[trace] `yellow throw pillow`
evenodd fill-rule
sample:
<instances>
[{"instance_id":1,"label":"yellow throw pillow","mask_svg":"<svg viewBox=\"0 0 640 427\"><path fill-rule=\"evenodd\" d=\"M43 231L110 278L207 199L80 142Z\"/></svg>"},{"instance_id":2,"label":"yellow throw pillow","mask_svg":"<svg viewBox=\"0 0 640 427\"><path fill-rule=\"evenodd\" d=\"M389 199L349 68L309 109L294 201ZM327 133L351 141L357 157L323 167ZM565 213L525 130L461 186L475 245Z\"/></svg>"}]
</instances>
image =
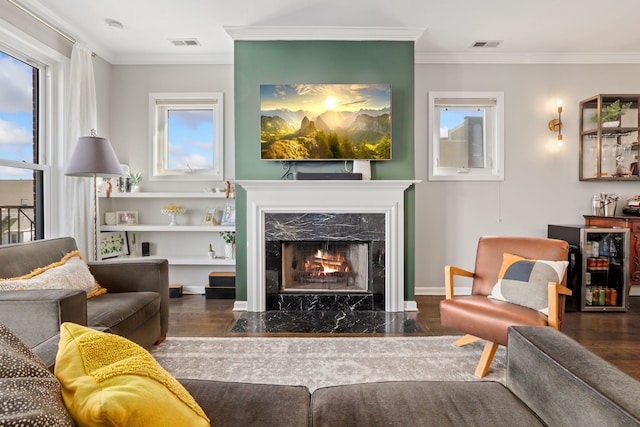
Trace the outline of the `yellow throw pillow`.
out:
<instances>
[{"instance_id":1,"label":"yellow throw pillow","mask_svg":"<svg viewBox=\"0 0 640 427\"><path fill-rule=\"evenodd\" d=\"M184 387L160 366L144 348L120 336L101 332L68 322L61 326L59 347L55 367L55 375L61 383L62 395L65 405L79 426L210 426L209 421L205 413Z\"/></svg>"},{"instance_id":2,"label":"yellow throw pillow","mask_svg":"<svg viewBox=\"0 0 640 427\"><path fill-rule=\"evenodd\" d=\"M0 279L0 290L22 290L45 289L77 289L84 290L89 298L106 293L108 291L99 285L91 273L87 265L82 258L79 251L76 250L67 254L59 261L44 267L37 269L26 275L19 277L7 279Z\"/></svg>"}]
</instances>

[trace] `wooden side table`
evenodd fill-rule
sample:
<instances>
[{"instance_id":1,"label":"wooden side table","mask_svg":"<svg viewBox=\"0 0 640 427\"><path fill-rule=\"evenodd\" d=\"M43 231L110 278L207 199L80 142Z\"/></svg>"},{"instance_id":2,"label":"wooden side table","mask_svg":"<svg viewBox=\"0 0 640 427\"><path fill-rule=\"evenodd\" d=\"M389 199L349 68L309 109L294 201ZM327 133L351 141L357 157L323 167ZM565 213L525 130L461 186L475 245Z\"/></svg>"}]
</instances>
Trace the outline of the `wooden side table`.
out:
<instances>
[{"instance_id":1,"label":"wooden side table","mask_svg":"<svg viewBox=\"0 0 640 427\"><path fill-rule=\"evenodd\" d=\"M620 227L630 229L629 248L629 286L640 286L640 216L598 216L584 215L585 219L585 225L601 227Z\"/></svg>"}]
</instances>

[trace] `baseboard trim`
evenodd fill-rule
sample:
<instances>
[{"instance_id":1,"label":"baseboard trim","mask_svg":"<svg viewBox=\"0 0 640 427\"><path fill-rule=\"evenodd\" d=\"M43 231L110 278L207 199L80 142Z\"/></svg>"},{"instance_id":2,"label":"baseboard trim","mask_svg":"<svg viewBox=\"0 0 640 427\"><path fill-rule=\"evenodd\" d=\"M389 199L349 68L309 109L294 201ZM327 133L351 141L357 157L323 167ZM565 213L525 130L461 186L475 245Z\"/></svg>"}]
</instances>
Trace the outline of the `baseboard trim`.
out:
<instances>
[{"instance_id":1,"label":"baseboard trim","mask_svg":"<svg viewBox=\"0 0 640 427\"><path fill-rule=\"evenodd\" d=\"M415 288L415 295L428 295L441 296L445 295L444 286L441 285L437 286L420 286ZM455 295L471 295L471 288L468 286L461 286L455 288Z\"/></svg>"},{"instance_id":2,"label":"baseboard trim","mask_svg":"<svg viewBox=\"0 0 640 427\"><path fill-rule=\"evenodd\" d=\"M405 301L404 304L404 311L407 312L417 312L418 310L417 304L416 301Z\"/></svg>"},{"instance_id":3,"label":"baseboard trim","mask_svg":"<svg viewBox=\"0 0 640 427\"><path fill-rule=\"evenodd\" d=\"M415 288L415 295L443 296L445 294L443 286L424 286ZM416 301L404 301L404 311L409 312L413 312L418 311L418 307ZM247 301L235 301L233 311L247 311ZM456 295L471 295L471 287L460 287L456 289ZM630 288L630 296L640 296L640 286Z\"/></svg>"},{"instance_id":4,"label":"baseboard trim","mask_svg":"<svg viewBox=\"0 0 640 427\"><path fill-rule=\"evenodd\" d=\"M246 313L248 306L247 301L237 301L237 299L234 303L233 311L245 311Z\"/></svg>"}]
</instances>

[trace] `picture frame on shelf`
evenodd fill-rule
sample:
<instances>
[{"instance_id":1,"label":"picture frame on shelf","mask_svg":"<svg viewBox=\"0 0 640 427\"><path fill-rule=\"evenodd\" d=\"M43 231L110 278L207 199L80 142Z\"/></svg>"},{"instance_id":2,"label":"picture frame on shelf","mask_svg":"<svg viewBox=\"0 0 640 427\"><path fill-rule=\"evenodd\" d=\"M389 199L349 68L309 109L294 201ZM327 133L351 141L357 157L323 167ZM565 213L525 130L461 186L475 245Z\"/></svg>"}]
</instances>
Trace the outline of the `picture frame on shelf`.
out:
<instances>
[{"instance_id":1,"label":"picture frame on shelf","mask_svg":"<svg viewBox=\"0 0 640 427\"><path fill-rule=\"evenodd\" d=\"M230 205L226 206L225 206L222 217L221 224L221 225L226 226L230 226L235 225L235 207Z\"/></svg>"},{"instance_id":2,"label":"picture frame on shelf","mask_svg":"<svg viewBox=\"0 0 640 427\"><path fill-rule=\"evenodd\" d=\"M121 231L116 231L114 232L101 232L100 239L100 249L101 259L115 258L121 256L128 255L129 251L128 246L128 240L125 232Z\"/></svg>"},{"instance_id":3,"label":"picture frame on shelf","mask_svg":"<svg viewBox=\"0 0 640 427\"><path fill-rule=\"evenodd\" d=\"M117 225L138 225L138 211L117 211L116 213L117 221Z\"/></svg>"},{"instance_id":4,"label":"picture frame on shelf","mask_svg":"<svg viewBox=\"0 0 640 427\"><path fill-rule=\"evenodd\" d=\"M202 224L205 225L219 225L219 221L217 217L218 215L218 208L214 207L207 207L204 212L202 220Z\"/></svg>"}]
</instances>

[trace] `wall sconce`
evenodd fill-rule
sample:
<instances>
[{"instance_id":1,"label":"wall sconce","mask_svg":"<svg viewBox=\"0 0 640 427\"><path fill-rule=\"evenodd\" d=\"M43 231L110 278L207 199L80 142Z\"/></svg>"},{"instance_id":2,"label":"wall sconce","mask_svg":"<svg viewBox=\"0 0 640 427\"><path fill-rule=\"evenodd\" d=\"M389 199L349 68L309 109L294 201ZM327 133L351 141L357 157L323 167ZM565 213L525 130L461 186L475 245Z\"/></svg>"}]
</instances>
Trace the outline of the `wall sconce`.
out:
<instances>
[{"instance_id":1,"label":"wall sconce","mask_svg":"<svg viewBox=\"0 0 640 427\"><path fill-rule=\"evenodd\" d=\"M558 105L557 109L558 115L558 119L552 119L548 124L549 129L553 132L557 132L557 145L562 145L563 137L561 132L563 125L561 118L561 116L563 109L562 105Z\"/></svg>"}]
</instances>

